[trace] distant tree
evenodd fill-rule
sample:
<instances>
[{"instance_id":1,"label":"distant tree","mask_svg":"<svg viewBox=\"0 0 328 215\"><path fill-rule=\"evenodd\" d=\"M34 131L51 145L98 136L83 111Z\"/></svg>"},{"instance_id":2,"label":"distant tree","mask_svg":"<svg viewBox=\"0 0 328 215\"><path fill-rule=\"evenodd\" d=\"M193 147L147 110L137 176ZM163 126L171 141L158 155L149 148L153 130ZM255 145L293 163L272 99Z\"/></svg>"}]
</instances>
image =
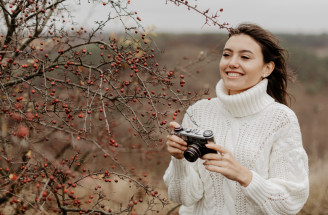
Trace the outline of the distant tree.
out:
<instances>
[{"instance_id":1,"label":"distant tree","mask_svg":"<svg viewBox=\"0 0 328 215\"><path fill-rule=\"evenodd\" d=\"M155 190L136 171L131 165L135 164L134 149L146 152L155 151L151 156L157 156L164 146L161 139L167 132L167 122L178 115L181 108L197 95L184 92L184 77L158 64L156 60L156 49L149 34L142 27L137 13L129 10L129 0L103 1L88 1L89 4L101 5L107 8L108 15L106 20L95 22L92 29L87 29L73 19L70 2L76 8L80 4L63 0L0 0L0 23L0 121L1 125L0 152L0 214L8 213L19 214L29 211L48 213L56 212L62 214L75 213L110 214L133 213L137 210L146 213L159 210L157 205L164 206L169 202ZM210 15L208 10L203 12L186 1L169 1L202 14L206 19L205 23L227 28L227 24L222 25L217 22L218 14ZM118 20L121 22L123 33L114 35L105 32L103 28ZM130 152L130 154L121 156L122 152Z\"/></svg>"}]
</instances>

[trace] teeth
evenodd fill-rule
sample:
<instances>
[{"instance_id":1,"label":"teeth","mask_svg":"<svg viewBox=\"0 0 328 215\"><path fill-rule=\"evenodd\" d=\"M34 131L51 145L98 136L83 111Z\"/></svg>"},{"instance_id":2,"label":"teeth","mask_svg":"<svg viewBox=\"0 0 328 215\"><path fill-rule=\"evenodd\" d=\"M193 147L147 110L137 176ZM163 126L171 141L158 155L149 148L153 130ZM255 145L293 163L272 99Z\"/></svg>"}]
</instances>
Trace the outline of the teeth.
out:
<instances>
[{"instance_id":1,"label":"teeth","mask_svg":"<svg viewBox=\"0 0 328 215\"><path fill-rule=\"evenodd\" d=\"M242 75L239 73L228 73L228 76L237 77Z\"/></svg>"}]
</instances>

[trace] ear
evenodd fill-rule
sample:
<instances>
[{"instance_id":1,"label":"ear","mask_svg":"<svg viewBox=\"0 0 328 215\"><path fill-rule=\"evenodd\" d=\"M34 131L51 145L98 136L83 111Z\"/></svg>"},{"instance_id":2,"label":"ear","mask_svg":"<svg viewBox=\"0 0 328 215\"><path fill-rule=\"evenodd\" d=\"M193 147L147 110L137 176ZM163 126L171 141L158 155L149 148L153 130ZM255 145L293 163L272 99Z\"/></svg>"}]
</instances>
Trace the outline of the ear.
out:
<instances>
[{"instance_id":1,"label":"ear","mask_svg":"<svg viewBox=\"0 0 328 215\"><path fill-rule=\"evenodd\" d=\"M268 62L270 63L265 64L264 70L262 76L264 78L268 77L273 71L275 67L275 63L272 61Z\"/></svg>"}]
</instances>

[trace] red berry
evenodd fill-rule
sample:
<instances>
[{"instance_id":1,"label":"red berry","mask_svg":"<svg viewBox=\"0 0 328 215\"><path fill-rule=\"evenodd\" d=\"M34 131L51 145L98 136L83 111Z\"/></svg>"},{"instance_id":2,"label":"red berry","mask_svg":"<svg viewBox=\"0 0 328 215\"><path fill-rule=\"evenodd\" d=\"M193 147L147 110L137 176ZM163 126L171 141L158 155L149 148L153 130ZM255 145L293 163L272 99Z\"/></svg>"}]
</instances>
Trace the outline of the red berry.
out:
<instances>
[{"instance_id":1,"label":"red berry","mask_svg":"<svg viewBox=\"0 0 328 215\"><path fill-rule=\"evenodd\" d=\"M18 128L17 135L19 138L23 138L29 135L29 129L26 127L22 125L19 125Z\"/></svg>"}]
</instances>

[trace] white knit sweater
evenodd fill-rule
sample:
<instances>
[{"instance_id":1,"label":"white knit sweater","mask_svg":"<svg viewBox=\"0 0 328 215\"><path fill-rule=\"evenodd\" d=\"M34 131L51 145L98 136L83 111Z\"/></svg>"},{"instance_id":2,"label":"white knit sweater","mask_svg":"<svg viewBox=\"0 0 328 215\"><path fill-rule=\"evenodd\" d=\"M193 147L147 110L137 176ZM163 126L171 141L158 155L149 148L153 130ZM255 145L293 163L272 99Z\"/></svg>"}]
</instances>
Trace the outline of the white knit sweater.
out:
<instances>
[{"instance_id":1,"label":"white knit sweater","mask_svg":"<svg viewBox=\"0 0 328 215\"><path fill-rule=\"evenodd\" d=\"M184 159L179 160L172 157L170 164L164 175L164 181L168 188L169 198L174 202L182 204L180 214L214 215L269 214L295 214L301 210L307 199L309 192L308 169L308 158L303 148L299 124L296 116L293 111L286 106L276 102L266 92L268 80L264 79L260 83L248 90L236 95L228 95L221 79L216 88L217 98L209 100L202 100L189 107L181 125L187 127L213 130L215 143L219 144L231 151L238 162L252 171L252 181L246 188L220 174L206 170L203 165L203 160L199 159L192 164Z\"/></svg>"}]
</instances>

